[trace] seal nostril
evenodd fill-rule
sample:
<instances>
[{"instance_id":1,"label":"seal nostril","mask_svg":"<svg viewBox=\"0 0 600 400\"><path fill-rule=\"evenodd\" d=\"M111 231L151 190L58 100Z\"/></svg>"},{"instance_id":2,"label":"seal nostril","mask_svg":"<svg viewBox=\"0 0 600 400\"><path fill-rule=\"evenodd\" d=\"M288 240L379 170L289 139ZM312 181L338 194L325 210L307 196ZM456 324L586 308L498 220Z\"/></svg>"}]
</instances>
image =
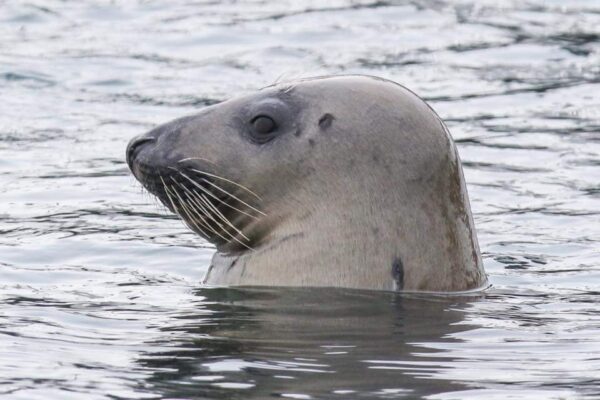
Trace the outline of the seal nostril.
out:
<instances>
[{"instance_id":1,"label":"seal nostril","mask_svg":"<svg viewBox=\"0 0 600 400\"><path fill-rule=\"evenodd\" d=\"M146 143L155 141L155 137L147 137L141 136L143 137L137 137L131 140L127 146L126 155L127 162L131 166L132 163L140 149L142 145Z\"/></svg>"}]
</instances>

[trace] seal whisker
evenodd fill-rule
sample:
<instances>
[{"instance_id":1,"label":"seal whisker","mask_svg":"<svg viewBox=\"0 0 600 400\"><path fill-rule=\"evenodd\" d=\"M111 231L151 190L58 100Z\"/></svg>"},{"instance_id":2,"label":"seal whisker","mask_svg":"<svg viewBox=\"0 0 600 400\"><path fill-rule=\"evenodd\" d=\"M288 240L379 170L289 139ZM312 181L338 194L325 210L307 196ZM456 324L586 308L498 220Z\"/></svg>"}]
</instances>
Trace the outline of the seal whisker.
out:
<instances>
[{"instance_id":1,"label":"seal whisker","mask_svg":"<svg viewBox=\"0 0 600 400\"><path fill-rule=\"evenodd\" d=\"M235 241L244 247L250 250L254 249L241 241L234 235L230 232L213 217L207 209L192 198L188 197L191 202L202 210L206 214L210 216L211 220L217 224L219 228L231 238L229 240L216 232L220 237L228 243L230 243L232 240ZM232 228L237 231L237 230L232 224ZM242 234L248 241L249 239ZM192 203L189 205L193 207Z\"/></svg>"},{"instance_id":2,"label":"seal whisker","mask_svg":"<svg viewBox=\"0 0 600 400\"><path fill-rule=\"evenodd\" d=\"M292 91L295 87L296 86L292 84L290 85L283 90L283 93L286 94Z\"/></svg>"},{"instance_id":3,"label":"seal whisker","mask_svg":"<svg viewBox=\"0 0 600 400\"><path fill-rule=\"evenodd\" d=\"M171 192L161 176L160 177L160 178L163 184L163 186L171 204L176 214L180 214L179 208L175 203L175 202L172 197ZM207 236L205 231L200 228L200 227L196 225L196 226L201 233ZM182 220L189 228L189 225L186 220L182 218ZM181 206L184 207L183 203L181 203ZM175 193L172 194L175 195Z\"/></svg>"},{"instance_id":4,"label":"seal whisker","mask_svg":"<svg viewBox=\"0 0 600 400\"><path fill-rule=\"evenodd\" d=\"M179 171L178 171L180 175L181 175L205 194L209 196L215 200L236 211L237 211L247 216L255 219L258 220L258 217L255 216L235 207L219 198L205 188L200 185L191 178L185 174Z\"/></svg>"},{"instance_id":5,"label":"seal whisker","mask_svg":"<svg viewBox=\"0 0 600 400\"><path fill-rule=\"evenodd\" d=\"M165 189L165 192L174 209L174 210L178 215L179 213L179 207L176 206L174 200L173 200L168 187L164 181L164 180L161 175L160 178L162 182ZM207 237L210 236L201 228L195 223L195 219L194 218L190 216L191 219L193 224L197 227L200 232ZM182 201L181 206L185 208L185 205ZM177 195L177 192L176 192L173 187L174 194ZM186 225L187 225L185 219L182 219Z\"/></svg>"},{"instance_id":6,"label":"seal whisker","mask_svg":"<svg viewBox=\"0 0 600 400\"><path fill-rule=\"evenodd\" d=\"M159 176L160 179L163 184L164 189L171 204L175 213L178 213L178 208L175 204L169 192L169 190L162 176Z\"/></svg>"},{"instance_id":7,"label":"seal whisker","mask_svg":"<svg viewBox=\"0 0 600 400\"><path fill-rule=\"evenodd\" d=\"M196 221L191 214L192 210L190 210L191 205L187 204L181 197L175 188L171 187L173 191L177 197L180 201L184 211L187 216L191 219L193 224L206 236L208 237L211 235L207 235L195 222ZM222 239L227 242L231 241L230 240L221 235L217 230L212 227L209 223L197 210L193 210L193 211L205 224L213 233L217 235Z\"/></svg>"},{"instance_id":8,"label":"seal whisker","mask_svg":"<svg viewBox=\"0 0 600 400\"><path fill-rule=\"evenodd\" d=\"M238 183L226 178L213 174L203 171L195 169L192 168L191 170L200 174L201 174L218 179L225 181L234 185L247 191L258 199L262 201L262 198L258 195L246 187Z\"/></svg>"},{"instance_id":9,"label":"seal whisker","mask_svg":"<svg viewBox=\"0 0 600 400\"><path fill-rule=\"evenodd\" d=\"M192 212L199 218L206 228L215 233L218 234L214 229L210 223L212 216L206 213L201 212L204 210L198 210L182 198L179 193L174 186L170 186L173 196L177 197L183 209ZM195 220L192 215L186 213L189 217Z\"/></svg>"},{"instance_id":10,"label":"seal whisker","mask_svg":"<svg viewBox=\"0 0 600 400\"><path fill-rule=\"evenodd\" d=\"M210 200L203 195L190 190L172 178L172 180L176 182L187 194L188 199L189 197L191 201L192 199L190 195L195 197L200 200L220 218L224 222L237 232L240 235L249 241L250 239L247 237L226 218L210 201Z\"/></svg>"},{"instance_id":11,"label":"seal whisker","mask_svg":"<svg viewBox=\"0 0 600 400\"><path fill-rule=\"evenodd\" d=\"M217 224L221 231L232 238L228 239L223 236L212 227L212 231L224 240L229 243L233 240L250 250L252 250L252 248L242 242L234 235L225 228L207 209L200 204L196 202L192 199L188 197L192 202L200 208L201 213L195 210L197 215L204 220L201 214L202 213L208 218L212 221ZM178 193L174 187L173 189L178 198L182 203L185 208L187 203L191 208L193 205L185 202ZM184 189L188 189L179 182L172 177L170 178L179 186ZM207 200L203 200L207 203L207 206L213 206ZM234 226L229 223L233 229L237 231L241 234ZM186 212L191 219L192 217ZM230 221L224 219L228 222ZM248 238L245 239L249 240Z\"/></svg>"},{"instance_id":12,"label":"seal whisker","mask_svg":"<svg viewBox=\"0 0 600 400\"><path fill-rule=\"evenodd\" d=\"M204 195L200 194L199 198L203 199L205 204L210 208L219 216L221 220L231 227L233 229L241 236L247 240L251 240L245 235L226 218Z\"/></svg>"},{"instance_id":13,"label":"seal whisker","mask_svg":"<svg viewBox=\"0 0 600 400\"><path fill-rule=\"evenodd\" d=\"M202 178L202 181L212 186L218 190L229 196L233 198L247 207L260 214L264 216L268 215L261 211L250 205L234 195L217 185L213 183L206 179Z\"/></svg>"},{"instance_id":14,"label":"seal whisker","mask_svg":"<svg viewBox=\"0 0 600 400\"><path fill-rule=\"evenodd\" d=\"M211 236L198 226L198 222L200 224L205 228L220 236L223 240L227 241L227 239L219 235L219 234L202 215L202 213L199 213L196 209L191 210L187 207L185 202L178 194L174 187L171 186L171 191L166 184L161 176L161 180L163 184L168 197L176 213L180 215L180 207L177 207L172 197L173 195L179 199L181 207L186 215L188 215L193 221L198 230L207 237ZM198 221L191 216L186 210L192 211L199 217L201 221ZM182 218L186 224L187 226L187 222Z\"/></svg>"},{"instance_id":15,"label":"seal whisker","mask_svg":"<svg viewBox=\"0 0 600 400\"><path fill-rule=\"evenodd\" d=\"M228 242L231 240L224 236L209 223L214 219L212 217L208 218L204 218L202 210L198 210L195 204L196 203L186 203L189 211L194 213L196 215L203 221L204 221L204 225L208 226L208 227L210 231L218 236L226 242ZM231 235L230 233L225 230L222 231L227 234Z\"/></svg>"},{"instance_id":16,"label":"seal whisker","mask_svg":"<svg viewBox=\"0 0 600 400\"><path fill-rule=\"evenodd\" d=\"M211 164L216 165L218 165L217 164L205 158L197 157L186 157L188 158L184 158L178 161L177 162L177 163L181 163L186 161L195 160L205 161Z\"/></svg>"}]
</instances>

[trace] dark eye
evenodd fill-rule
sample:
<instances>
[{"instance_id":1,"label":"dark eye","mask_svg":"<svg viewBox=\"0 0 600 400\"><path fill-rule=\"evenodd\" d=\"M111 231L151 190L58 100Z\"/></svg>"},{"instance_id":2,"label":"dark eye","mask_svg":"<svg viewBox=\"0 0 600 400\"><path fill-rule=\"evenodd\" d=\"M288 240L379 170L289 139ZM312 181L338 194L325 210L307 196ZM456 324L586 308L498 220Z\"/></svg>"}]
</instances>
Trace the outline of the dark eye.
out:
<instances>
[{"instance_id":1,"label":"dark eye","mask_svg":"<svg viewBox=\"0 0 600 400\"><path fill-rule=\"evenodd\" d=\"M255 117L251 122L253 126L254 132L260 135L267 135L273 132L277 127L275 122L272 118L262 115L258 115L260 116Z\"/></svg>"}]
</instances>

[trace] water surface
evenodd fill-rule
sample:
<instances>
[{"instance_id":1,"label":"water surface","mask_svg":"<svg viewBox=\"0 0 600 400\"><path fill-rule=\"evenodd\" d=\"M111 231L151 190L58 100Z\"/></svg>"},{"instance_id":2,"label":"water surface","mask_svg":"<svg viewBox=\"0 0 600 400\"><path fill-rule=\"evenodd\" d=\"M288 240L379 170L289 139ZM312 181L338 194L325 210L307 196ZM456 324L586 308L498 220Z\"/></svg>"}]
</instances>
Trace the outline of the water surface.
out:
<instances>
[{"instance_id":1,"label":"water surface","mask_svg":"<svg viewBox=\"0 0 600 400\"><path fill-rule=\"evenodd\" d=\"M466 399L600 399L600 4L596 1L391 1L278 1L76 2L54 1L0 2L0 340L0 396L9 399L258 399L274 397L301 399ZM493 288L485 293L463 297L420 296L343 290L207 289L199 285L214 251L143 191L127 171L123 150L131 137L169 120L282 79L334 73L361 73L381 76L403 83L427 100L449 124L462 158L484 262Z\"/></svg>"}]
</instances>

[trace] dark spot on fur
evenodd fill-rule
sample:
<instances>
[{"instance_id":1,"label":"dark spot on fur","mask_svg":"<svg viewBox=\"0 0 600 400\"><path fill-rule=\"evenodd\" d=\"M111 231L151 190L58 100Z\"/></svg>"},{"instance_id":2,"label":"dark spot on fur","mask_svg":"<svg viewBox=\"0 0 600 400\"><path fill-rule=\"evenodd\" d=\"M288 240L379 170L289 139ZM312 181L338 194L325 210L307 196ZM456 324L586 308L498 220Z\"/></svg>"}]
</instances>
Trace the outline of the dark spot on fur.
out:
<instances>
[{"instance_id":1,"label":"dark spot on fur","mask_svg":"<svg viewBox=\"0 0 600 400\"><path fill-rule=\"evenodd\" d=\"M322 130L323 129L328 129L331 125L334 118L331 114L327 113L320 118L318 123Z\"/></svg>"},{"instance_id":2,"label":"dark spot on fur","mask_svg":"<svg viewBox=\"0 0 600 400\"><path fill-rule=\"evenodd\" d=\"M312 139L309 139L308 142L311 147L314 147L315 143L316 142Z\"/></svg>"},{"instance_id":3,"label":"dark spot on fur","mask_svg":"<svg viewBox=\"0 0 600 400\"><path fill-rule=\"evenodd\" d=\"M240 258L236 259L228 266L227 270L228 272L235 266L239 259Z\"/></svg>"},{"instance_id":4,"label":"dark spot on fur","mask_svg":"<svg viewBox=\"0 0 600 400\"><path fill-rule=\"evenodd\" d=\"M208 282L209 276L213 269L214 269L214 265L211 264L206 274L202 283L205 284Z\"/></svg>"},{"instance_id":5,"label":"dark spot on fur","mask_svg":"<svg viewBox=\"0 0 600 400\"><path fill-rule=\"evenodd\" d=\"M307 211L298 217L298 221L303 221L307 219L312 215L312 211Z\"/></svg>"},{"instance_id":6,"label":"dark spot on fur","mask_svg":"<svg viewBox=\"0 0 600 400\"><path fill-rule=\"evenodd\" d=\"M402 262L400 258L395 258L392 264L392 276L396 284L396 289L398 290L402 290L404 283L404 268Z\"/></svg>"},{"instance_id":7,"label":"dark spot on fur","mask_svg":"<svg viewBox=\"0 0 600 400\"><path fill-rule=\"evenodd\" d=\"M298 137L299 136L303 133L302 132L300 128L296 128L295 133L294 131L294 136Z\"/></svg>"}]
</instances>

